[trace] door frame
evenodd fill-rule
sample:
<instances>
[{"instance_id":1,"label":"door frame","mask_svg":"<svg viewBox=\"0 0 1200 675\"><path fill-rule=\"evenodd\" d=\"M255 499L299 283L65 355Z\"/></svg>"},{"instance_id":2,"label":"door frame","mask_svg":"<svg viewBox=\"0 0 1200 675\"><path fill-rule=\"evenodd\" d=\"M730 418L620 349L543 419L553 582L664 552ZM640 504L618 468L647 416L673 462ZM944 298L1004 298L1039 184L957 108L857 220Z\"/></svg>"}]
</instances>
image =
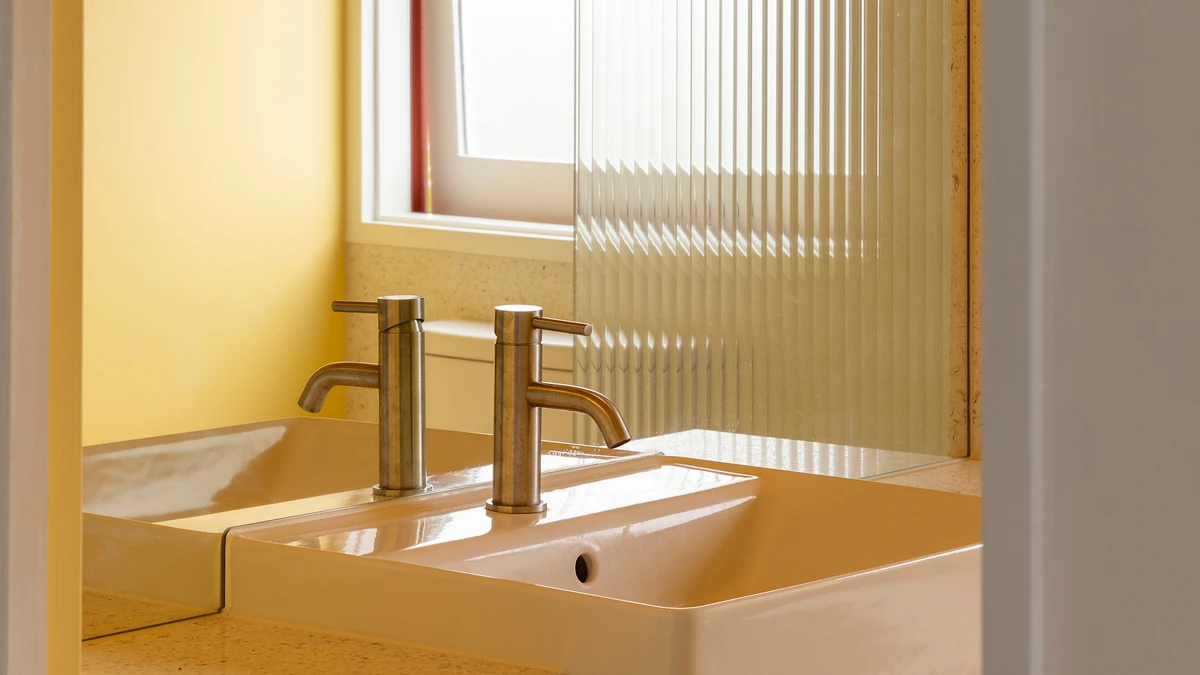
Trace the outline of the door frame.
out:
<instances>
[{"instance_id":1,"label":"door frame","mask_svg":"<svg viewBox=\"0 0 1200 675\"><path fill-rule=\"evenodd\" d=\"M0 358L0 537L3 582L0 586L0 669L7 673L78 673L80 620L79 495L82 227L82 0L0 0L0 113L7 133L0 134L0 215L6 222L0 246L0 346L7 358Z\"/></svg>"}]
</instances>

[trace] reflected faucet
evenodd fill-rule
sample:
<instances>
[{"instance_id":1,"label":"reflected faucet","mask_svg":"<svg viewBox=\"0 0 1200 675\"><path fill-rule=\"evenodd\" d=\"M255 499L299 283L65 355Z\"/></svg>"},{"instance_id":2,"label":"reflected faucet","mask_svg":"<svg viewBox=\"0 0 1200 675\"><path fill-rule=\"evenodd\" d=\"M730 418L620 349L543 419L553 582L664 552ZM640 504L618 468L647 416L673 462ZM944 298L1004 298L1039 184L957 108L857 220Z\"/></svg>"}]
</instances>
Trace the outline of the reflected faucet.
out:
<instances>
[{"instance_id":1,"label":"reflected faucet","mask_svg":"<svg viewBox=\"0 0 1200 675\"><path fill-rule=\"evenodd\" d=\"M379 483L373 488L377 496L395 497L420 491L426 487L425 441L424 322L424 297L415 295L382 296L375 302L333 302L334 312L377 313L379 321L379 363L337 362L321 367L310 377L298 401L301 408L312 413L320 411L329 392L335 385L379 389Z\"/></svg>"},{"instance_id":2,"label":"reflected faucet","mask_svg":"<svg viewBox=\"0 0 1200 675\"><path fill-rule=\"evenodd\" d=\"M608 447L615 448L629 441L631 437L620 413L612 402L601 393L579 386L541 382L542 329L578 335L591 335L591 325L584 323L542 317L542 307L530 305L503 305L495 308L495 379L493 497L485 503L488 510L501 513L517 514L542 512L547 507L540 497L541 443L540 408L551 408L588 414L598 426Z\"/></svg>"}]
</instances>

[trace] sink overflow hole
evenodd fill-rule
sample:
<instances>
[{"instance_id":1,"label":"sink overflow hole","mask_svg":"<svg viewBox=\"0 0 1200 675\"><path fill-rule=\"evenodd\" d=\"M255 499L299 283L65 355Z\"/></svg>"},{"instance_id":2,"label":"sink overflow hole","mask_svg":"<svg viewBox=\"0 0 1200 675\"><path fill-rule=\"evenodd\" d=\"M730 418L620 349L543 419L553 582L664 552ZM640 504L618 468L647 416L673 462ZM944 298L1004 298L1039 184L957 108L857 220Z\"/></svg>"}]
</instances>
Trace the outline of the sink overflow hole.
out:
<instances>
[{"instance_id":1,"label":"sink overflow hole","mask_svg":"<svg viewBox=\"0 0 1200 675\"><path fill-rule=\"evenodd\" d=\"M580 554L575 561L575 573L578 580L582 583L587 583L590 579L592 575L591 562L587 556Z\"/></svg>"}]
</instances>

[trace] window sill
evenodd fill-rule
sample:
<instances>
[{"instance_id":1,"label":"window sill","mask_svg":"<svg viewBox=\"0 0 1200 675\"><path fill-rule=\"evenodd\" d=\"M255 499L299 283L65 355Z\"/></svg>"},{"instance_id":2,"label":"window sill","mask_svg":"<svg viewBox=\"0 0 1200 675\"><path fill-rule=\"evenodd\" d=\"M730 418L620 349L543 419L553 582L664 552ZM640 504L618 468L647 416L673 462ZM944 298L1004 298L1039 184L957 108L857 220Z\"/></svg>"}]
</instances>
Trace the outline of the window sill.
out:
<instances>
[{"instance_id":1,"label":"window sill","mask_svg":"<svg viewBox=\"0 0 1200 675\"><path fill-rule=\"evenodd\" d=\"M427 214L412 214L383 221L349 222L346 239L350 243L389 246L554 262L572 262L574 244L572 226L517 222Z\"/></svg>"}]
</instances>

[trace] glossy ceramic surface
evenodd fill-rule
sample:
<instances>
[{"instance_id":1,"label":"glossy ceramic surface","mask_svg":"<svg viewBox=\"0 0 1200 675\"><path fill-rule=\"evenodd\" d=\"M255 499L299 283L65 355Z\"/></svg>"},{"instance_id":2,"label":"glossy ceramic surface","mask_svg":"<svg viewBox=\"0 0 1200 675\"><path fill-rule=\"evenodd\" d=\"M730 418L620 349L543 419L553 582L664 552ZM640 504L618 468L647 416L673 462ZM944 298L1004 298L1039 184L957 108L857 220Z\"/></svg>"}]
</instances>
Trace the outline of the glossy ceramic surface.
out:
<instances>
[{"instance_id":1,"label":"glossy ceramic surface","mask_svg":"<svg viewBox=\"0 0 1200 675\"><path fill-rule=\"evenodd\" d=\"M948 458L934 455L888 450L697 429L631 441L623 449L642 452L662 452L666 455L846 478L866 479L954 461Z\"/></svg>"},{"instance_id":2,"label":"glossy ceramic surface","mask_svg":"<svg viewBox=\"0 0 1200 675\"><path fill-rule=\"evenodd\" d=\"M375 424L315 418L293 418L126 442L89 446L83 453L83 512L148 522L156 522L247 508L371 486L378 478L378 432ZM490 461L490 439L432 430L427 454L431 475L486 464Z\"/></svg>"},{"instance_id":3,"label":"glossy ceramic surface","mask_svg":"<svg viewBox=\"0 0 1200 675\"><path fill-rule=\"evenodd\" d=\"M979 499L960 495L697 460L655 456L629 458L546 478L544 496L551 506L544 516L489 515L481 506L488 490L479 488L236 529L227 542L228 598L231 612L389 639L399 639L585 675L605 673L772 673L787 672L888 673L977 672L979 667Z\"/></svg>"},{"instance_id":4,"label":"glossy ceramic surface","mask_svg":"<svg viewBox=\"0 0 1200 675\"><path fill-rule=\"evenodd\" d=\"M229 527L373 502L371 487L378 478L378 433L374 424L319 418L296 418L84 448L83 464L84 638L219 610L222 604L222 542ZM427 454L431 485L438 490L491 480L492 438L477 434L429 430ZM544 465L548 471L582 466L624 453L546 443Z\"/></svg>"}]
</instances>

